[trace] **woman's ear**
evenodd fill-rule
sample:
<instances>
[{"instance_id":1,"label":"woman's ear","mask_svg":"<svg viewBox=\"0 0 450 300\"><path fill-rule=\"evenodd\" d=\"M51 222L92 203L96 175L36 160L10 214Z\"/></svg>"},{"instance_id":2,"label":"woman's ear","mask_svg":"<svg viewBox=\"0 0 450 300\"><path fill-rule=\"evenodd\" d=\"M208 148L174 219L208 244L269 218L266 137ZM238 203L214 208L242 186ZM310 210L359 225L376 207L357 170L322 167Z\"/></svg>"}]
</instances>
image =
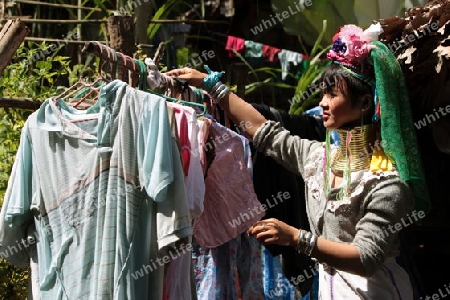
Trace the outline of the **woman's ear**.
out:
<instances>
[{"instance_id":1,"label":"woman's ear","mask_svg":"<svg viewBox=\"0 0 450 300\"><path fill-rule=\"evenodd\" d=\"M361 106L361 110L365 112L369 111L372 107L373 103L372 99L372 95L370 94L366 94L362 97Z\"/></svg>"}]
</instances>

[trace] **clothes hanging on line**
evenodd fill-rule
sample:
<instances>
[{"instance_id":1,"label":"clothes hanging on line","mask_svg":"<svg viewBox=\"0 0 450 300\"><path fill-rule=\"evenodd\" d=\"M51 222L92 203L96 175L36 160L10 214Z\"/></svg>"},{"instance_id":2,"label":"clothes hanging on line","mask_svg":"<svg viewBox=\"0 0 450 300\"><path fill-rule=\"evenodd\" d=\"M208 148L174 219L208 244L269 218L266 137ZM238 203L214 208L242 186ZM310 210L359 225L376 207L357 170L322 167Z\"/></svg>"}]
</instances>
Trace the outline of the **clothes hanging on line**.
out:
<instances>
[{"instance_id":1,"label":"clothes hanging on line","mask_svg":"<svg viewBox=\"0 0 450 300\"><path fill-rule=\"evenodd\" d=\"M264 287L265 299L282 300L292 300L301 299L296 294L295 288L288 278L286 278L282 271L280 256L272 256L268 249L262 246L262 259L263 265Z\"/></svg>"},{"instance_id":2,"label":"clothes hanging on line","mask_svg":"<svg viewBox=\"0 0 450 300\"><path fill-rule=\"evenodd\" d=\"M263 44L257 42L246 40L244 42L245 51L244 53L244 57L249 58L261 58L263 57L263 53L262 50Z\"/></svg>"},{"instance_id":3,"label":"clothes hanging on line","mask_svg":"<svg viewBox=\"0 0 450 300\"><path fill-rule=\"evenodd\" d=\"M86 111L79 112L62 101L46 100L39 109L28 118L23 130L20 144L1 214L0 227L2 234L0 243L2 247L14 247L17 237L26 237L30 230L36 239L37 257L30 257L34 261L38 261L38 279L41 299L78 298L113 299L159 299L162 294L164 268L156 266L158 255L165 255L168 250L192 235L182 167L177 146L171 133L166 103L159 97L134 89L119 81L113 81L102 88L98 103ZM92 115L98 118L72 123L72 119L82 119ZM150 272L146 269L154 267Z\"/></svg>"},{"instance_id":4,"label":"clothes hanging on line","mask_svg":"<svg viewBox=\"0 0 450 300\"><path fill-rule=\"evenodd\" d=\"M237 53L241 53L244 51L245 45L244 46L245 40L243 39L238 37L232 36L228 36L227 39L225 46L225 48L228 52L229 57L236 57L236 51Z\"/></svg>"},{"instance_id":5,"label":"clothes hanging on line","mask_svg":"<svg viewBox=\"0 0 450 300\"><path fill-rule=\"evenodd\" d=\"M203 200L205 193L205 185L203 177L203 169L199 155L198 135L200 129L197 120L196 114L193 108L180 105L176 103L167 102L167 106L174 109L182 156L182 160L184 169L185 180L188 198L189 209L190 215L192 220L200 216L203 212Z\"/></svg>"},{"instance_id":6,"label":"clothes hanging on line","mask_svg":"<svg viewBox=\"0 0 450 300\"><path fill-rule=\"evenodd\" d=\"M304 55L301 54L296 52L284 49L282 49L278 54L278 59L279 59L282 71L282 79L285 80L289 72L290 68L290 64L295 65L293 66L298 66L306 57L304 59Z\"/></svg>"},{"instance_id":7,"label":"clothes hanging on line","mask_svg":"<svg viewBox=\"0 0 450 300\"><path fill-rule=\"evenodd\" d=\"M228 300L251 299L265 299L264 295L263 278L263 270L261 258L261 251L260 242L254 237L248 237L246 233L242 233L226 243L214 248L207 249L203 248L197 244L194 236L193 245L193 261L194 266L198 300Z\"/></svg>"},{"instance_id":8,"label":"clothes hanging on line","mask_svg":"<svg viewBox=\"0 0 450 300\"><path fill-rule=\"evenodd\" d=\"M200 235L194 229L193 248L192 256L195 273L195 282L197 287L197 295L199 300L211 300L265 299L262 278L263 271L260 242L254 237L248 237L245 231L233 237L224 233L212 242L219 244L214 247L203 247L197 242L196 236L208 237L209 228L205 235ZM233 182L237 180L245 180L246 175L252 176L253 169L248 140L218 123L213 123L218 130L223 133L223 140L227 140L226 136L230 135L232 141L228 143L221 143L217 145L220 163L211 165L211 175L212 182L222 182L226 180ZM246 203L233 203L236 198L233 189L239 187L234 185L227 185L222 187L221 192L225 196L218 201L230 201L230 205L239 205L242 213L230 222L215 227L217 235L231 226L235 228L238 223L245 223L253 212L249 209L258 209L260 204L250 201ZM208 193L205 197L205 215L212 215L222 222L232 217L238 210L233 211L216 201L209 206L211 200L216 198L208 199ZM238 159L239 163L239 177L233 178L233 174L237 174L230 167L222 168L227 160L229 165L233 164L233 159ZM243 158L239 160L239 147L233 149L233 145L238 145L242 142ZM243 192L241 201L248 197L252 198L245 189L237 189ZM229 150L234 150L237 155L230 160L224 152L234 153ZM204 226L214 226L213 222L207 223L203 222ZM197 222L193 227L197 229L202 227L198 225L202 222ZM214 186L207 184L207 191ZM214 210L214 214L207 213Z\"/></svg>"},{"instance_id":9,"label":"clothes hanging on line","mask_svg":"<svg viewBox=\"0 0 450 300\"><path fill-rule=\"evenodd\" d=\"M262 48L262 52L263 56L267 61L272 62L277 62L278 60L278 55L281 51L281 49L271 46L267 45L263 45Z\"/></svg>"},{"instance_id":10,"label":"clothes hanging on line","mask_svg":"<svg viewBox=\"0 0 450 300\"><path fill-rule=\"evenodd\" d=\"M282 72L281 79L285 80L293 65L296 67L305 60L309 60L308 56L291 50L283 49L253 41L247 40L234 36L227 36L225 49L229 52L229 57L236 57L235 51L241 54L251 62L255 62L261 59L267 62L279 62Z\"/></svg>"},{"instance_id":11,"label":"clothes hanging on line","mask_svg":"<svg viewBox=\"0 0 450 300\"><path fill-rule=\"evenodd\" d=\"M18 248L17 253L7 258L12 264L24 266L31 265L33 299L87 298L100 299L195 299L199 282L211 279L223 290L230 282L221 280L223 274L233 274L239 295L258 295L262 290L262 276L246 276L262 272L258 241L247 238L245 232L249 225L262 217L262 209L253 190L251 153L248 140L217 123L210 115L205 116L201 106L211 102L196 90L157 72L140 72L138 89L118 80L102 84L97 101L84 110L76 109L62 99L48 99L27 119L0 215L0 251ZM193 245L201 247L197 241L193 227L202 245L220 256L215 256L214 261L222 257L221 248L236 254L221 263L214 275L204 278L196 273L195 255L191 251ZM213 231L220 229L211 220L229 228L217 238ZM215 186L222 190L222 202L215 206ZM27 248L17 245L18 237L33 241ZM148 91L142 83L143 78L152 89ZM228 170L226 174L220 172L223 166ZM227 201L235 206L225 206ZM201 224L211 224L209 229ZM237 183L230 187L229 182Z\"/></svg>"},{"instance_id":12,"label":"clothes hanging on line","mask_svg":"<svg viewBox=\"0 0 450 300\"><path fill-rule=\"evenodd\" d=\"M254 191L253 183L250 172L248 172L248 164L251 159L251 153L247 139L214 121L210 129L214 135L215 153L215 158L211 165L205 182L206 190L204 202L204 213L194 220L194 234L198 244L204 248L213 248L221 245L229 241L248 229L253 223L261 219L264 214L264 211Z\"/></svg>"}]
</instances>

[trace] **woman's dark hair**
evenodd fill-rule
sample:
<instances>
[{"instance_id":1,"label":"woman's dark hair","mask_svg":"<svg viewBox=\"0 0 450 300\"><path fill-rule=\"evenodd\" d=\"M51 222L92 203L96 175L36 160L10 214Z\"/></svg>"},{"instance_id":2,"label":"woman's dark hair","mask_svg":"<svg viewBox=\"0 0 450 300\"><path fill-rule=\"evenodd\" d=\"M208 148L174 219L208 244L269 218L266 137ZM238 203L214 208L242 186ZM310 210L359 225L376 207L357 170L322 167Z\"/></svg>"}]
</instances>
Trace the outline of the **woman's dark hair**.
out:
<instances>
[{"instance_id":1,"label":"woman's dark hair","mask_svg":"<svg viewBox=\"0 0 450 300\"><path fill-rule=\"evenodd\" d=\"M340 90L343 95L350 99L352 107L356 106L359 99L364 95L368 94L373 96L372 86L362 80L351 74L340 65L335 63L332 63L325 68L322 74L320 82L322 83L323 91L325 93L329 93L332 91L334 84Z\"/></svg>"}]
</instances>

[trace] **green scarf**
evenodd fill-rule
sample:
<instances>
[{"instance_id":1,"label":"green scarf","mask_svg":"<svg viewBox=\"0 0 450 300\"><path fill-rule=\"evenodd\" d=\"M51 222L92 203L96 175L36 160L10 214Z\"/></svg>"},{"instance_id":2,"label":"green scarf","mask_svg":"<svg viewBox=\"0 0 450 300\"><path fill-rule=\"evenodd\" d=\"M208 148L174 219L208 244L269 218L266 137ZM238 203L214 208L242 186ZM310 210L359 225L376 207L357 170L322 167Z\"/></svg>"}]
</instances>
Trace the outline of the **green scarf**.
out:
<instances>
[{"instance_id":1,"label":"green scarf","mask_svg":"<svg viewBox=\"0 0 450 300\"><path fill-rule=\"evenodd\" d=\"M431 204L427 186L423 171L421 158L417 141L408 94L403 73L400 65L396 58L386 45L378 41L372 43L375 47L371 52L371 58L374 66L376 85L376 94L380 104L381 120L381 134L384 151L387 156L395 165L400 174L400 179L406 181L409 185L415 198L415 210L427 213L431 208Z\"/></svg>"}]
</instances>

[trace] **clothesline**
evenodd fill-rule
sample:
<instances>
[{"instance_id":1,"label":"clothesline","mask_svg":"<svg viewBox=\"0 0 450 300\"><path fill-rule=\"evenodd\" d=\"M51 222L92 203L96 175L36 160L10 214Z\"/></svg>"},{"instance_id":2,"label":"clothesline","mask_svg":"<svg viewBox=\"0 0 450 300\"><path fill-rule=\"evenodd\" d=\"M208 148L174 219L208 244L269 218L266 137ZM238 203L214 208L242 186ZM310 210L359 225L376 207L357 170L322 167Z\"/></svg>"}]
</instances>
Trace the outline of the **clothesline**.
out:
<instances>
[{"instance_id":1,"label":"clothesline","mask_svg":"<svg viewBox=\"0 0 450 300\"><path fill-rule=\"evenodd\" d=\"M237 57L236 52L242 55L246 58L255 58L259 59L264 58L268 62L280 62L282 73L282 80L286 78L291 63L295 66L306 60L311 59L307 55L286 49L282 49L272 46L234 36L227 36L227 40L225 46L225 50L227 50L230 57Z\"/></svg>"},{"instance_id":2,"label":"clothesline","mask_svg":"<svg viewBox=\"0 0 450 300\"><path fill-rule=\"evenodd\" d=\"M310 59L308 55L304 54L298 52L280 48L265 44L249 40L244 39L239 37L227 35L226 50L231 51L230 55L234 54L233 50L240 52L244 51L244 54L254 53L254 55L258 54L252 49L258 50L258 48L264 49L270 49L266 51L272 51L278 53L282 51L296 53L302 60L306 60ZM250 55L246 57L262 57L260 56L254 56ZM260 53L263 54L265 53Z\"/></svg>"}]
</instances>

